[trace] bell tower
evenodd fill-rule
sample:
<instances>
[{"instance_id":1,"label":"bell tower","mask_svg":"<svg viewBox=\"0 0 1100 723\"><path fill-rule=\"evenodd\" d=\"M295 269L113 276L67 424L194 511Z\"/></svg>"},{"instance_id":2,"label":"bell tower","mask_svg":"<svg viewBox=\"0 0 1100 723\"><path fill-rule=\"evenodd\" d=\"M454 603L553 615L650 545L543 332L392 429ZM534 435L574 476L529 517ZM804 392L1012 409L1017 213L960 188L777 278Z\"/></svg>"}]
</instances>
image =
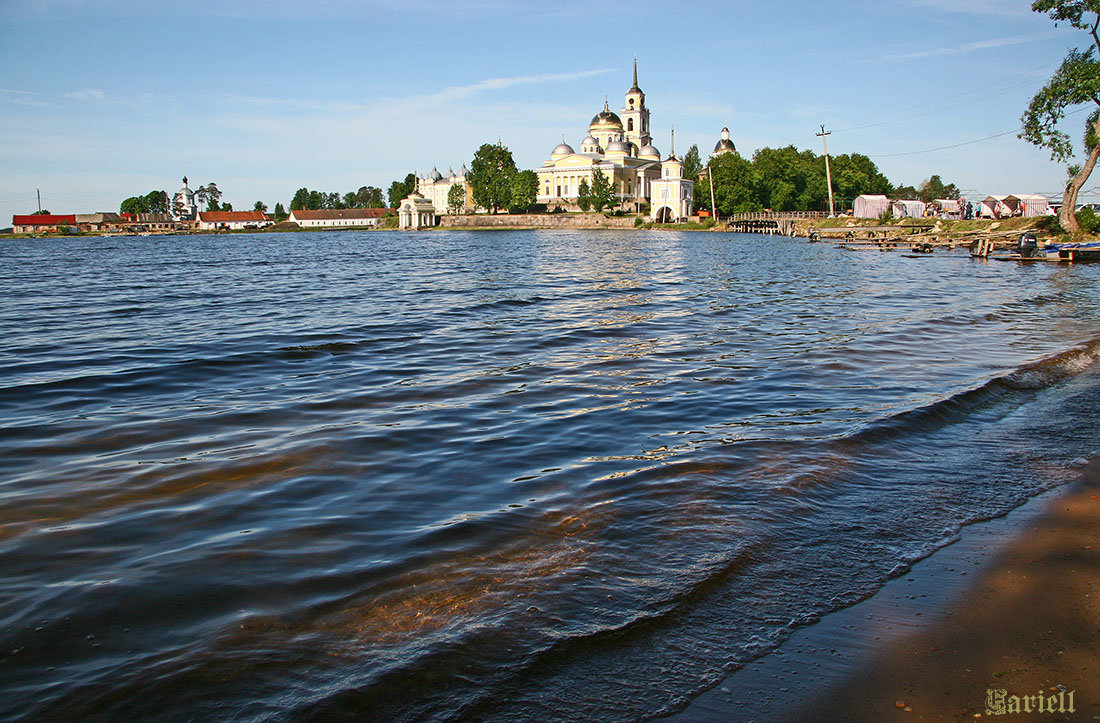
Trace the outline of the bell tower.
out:
<instances>
[{"instance_id":1,"label":"bell tower","mask_svg":"<svg viewBox=\"0 0 1100 723\"><path fill-rule=\"evenodd\" d=\"M634 155L642 147L651 144L650 121L650 112L645 106L645 95L638 85L637 60L635 55L633 73L633 86L627 91L621 117L623 122L625 141L634 144Z\"/></svg>"}]
</instances>

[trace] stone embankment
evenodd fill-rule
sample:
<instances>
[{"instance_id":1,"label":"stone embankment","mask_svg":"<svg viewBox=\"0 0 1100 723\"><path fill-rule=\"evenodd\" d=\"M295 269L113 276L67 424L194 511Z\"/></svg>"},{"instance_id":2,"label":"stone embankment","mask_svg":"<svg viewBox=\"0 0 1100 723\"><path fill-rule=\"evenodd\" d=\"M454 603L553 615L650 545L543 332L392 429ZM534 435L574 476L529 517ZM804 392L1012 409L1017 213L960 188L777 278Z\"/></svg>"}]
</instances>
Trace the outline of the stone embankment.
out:
<instances>
[{"instance_id":1,"label":"stone embankment","mask_svg":"<svg viewBox=\"0 0 1100 723\"><path fill-rule=\"evenodd\" d=\"M635 216L608 216L598 213L559 213L555 214L506 214L484 215L447 215L440 217L440 228L478 229L498 228L505 229L568 229L635 228Z\"/></svg>"}]
</instances>

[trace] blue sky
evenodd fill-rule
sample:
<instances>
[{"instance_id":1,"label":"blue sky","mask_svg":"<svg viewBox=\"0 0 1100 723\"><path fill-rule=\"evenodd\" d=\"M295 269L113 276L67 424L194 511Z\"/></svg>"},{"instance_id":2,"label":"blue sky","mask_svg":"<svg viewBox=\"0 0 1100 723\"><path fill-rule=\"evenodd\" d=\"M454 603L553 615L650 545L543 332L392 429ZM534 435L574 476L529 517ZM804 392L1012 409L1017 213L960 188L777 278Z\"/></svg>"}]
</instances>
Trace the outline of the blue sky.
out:
<instances>
[{"instance_id":1,"label":"blue sky","mask_svg":"<svg viewBox=\"0 0 1100 723\"><path fill-rule=\"evenodd\" d=\"M250 208L256 200L288 203L297 187L344 192L369 184L384 188L409 172L461 166L482 142L504 141L521 167L538 167L563 136L576 147L607 95L614 110L621 108L636 52L657 146L667 154L670 126L675 126L678 153L697 143L706 156L727 122L740 153L792 144L821 153L818 125L830 128L829 152L869 154L892 182L916 185L933 173L977 193L1060 192L1066 170L1011 133L973 144L968 142L1018 129L1021 112L1070 47L1087 45L1085 35L1032 12L1024 0L890 0L886 2L633 2L629 3L551 2L545 12L512 0L315 0L309 3L257 0L167 2L144 0L0 0L0 225L36 208L35 188L51 212L117 211L121 199L158 188L173 193L185 173L193 186L215 180L235 209ZM1077 114L1065 125L1079 148L1085 115Z\"/></svg>"}]
</instances>

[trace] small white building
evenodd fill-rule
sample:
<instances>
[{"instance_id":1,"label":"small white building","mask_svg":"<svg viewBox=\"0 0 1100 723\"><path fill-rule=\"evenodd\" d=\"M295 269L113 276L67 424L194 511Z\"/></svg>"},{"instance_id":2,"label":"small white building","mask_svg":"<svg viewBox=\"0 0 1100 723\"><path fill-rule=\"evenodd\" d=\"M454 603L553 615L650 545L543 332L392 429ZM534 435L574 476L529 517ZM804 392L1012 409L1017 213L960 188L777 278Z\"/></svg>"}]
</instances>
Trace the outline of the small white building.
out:
<instances>
[{"instance_id":1,"label":"small white building","mask_svg":"<svg viewBox=\"0 0 1100 723\"><path fill-rule=\"evenodd\" d=\"M373 228L378 226L386 216L391 213L391 209L385 208L376 208L364 209L351 209L306 210L300 209L291 211L288 220L296 223L302 228L343 228L362 227Z\"/></svg>"},{"instance_id":2,"label":"small white building","mask_svg":"<svg viewBox=\"0 0 1100 723\"><path fill-rule=\"evenodd\" d=\"M172 204L171 212L175 219L185 221L193 221L196 219L197 207L195 203L194 194L188 186L188 180L185 175L182 180L184 185L174 194Z\"/></svg>"},{"instance_id":3,"label":"small white building","mask_svg":"<svg viewBox=\"0 0 1100 723\"><path fill-rule=\"evenodd\" d=\"M692 210L694 182L683 178L683 163L674 153L674 136L670 153L666 160L661 163L660 176L649 183L651 204L650 216L654 221L664 223L678 221L691 215Z\"/></svg>"},{"instance_id":4,"label":"small white building","mask_svg":"<svg viewBox=\"0 0 1100 723\"><path fill-rule=\"evenodd\" d=\"M401 201L398 209L399 229L404 230L418 230L424 228L433 228L436 224L436 211L431 201L418 193L414 192Z\"/></svg>"},{"instance_id":5,"label":"small white building","mask_svg":"<svg viewBox=\"0 0 1100 723\"><path fill-rule=\"evenodd\" d=\"M207 211L198 213L198 229L203 230L238 230L263 228L273 223L261 211Z\"/></svg>"}]
</instances>

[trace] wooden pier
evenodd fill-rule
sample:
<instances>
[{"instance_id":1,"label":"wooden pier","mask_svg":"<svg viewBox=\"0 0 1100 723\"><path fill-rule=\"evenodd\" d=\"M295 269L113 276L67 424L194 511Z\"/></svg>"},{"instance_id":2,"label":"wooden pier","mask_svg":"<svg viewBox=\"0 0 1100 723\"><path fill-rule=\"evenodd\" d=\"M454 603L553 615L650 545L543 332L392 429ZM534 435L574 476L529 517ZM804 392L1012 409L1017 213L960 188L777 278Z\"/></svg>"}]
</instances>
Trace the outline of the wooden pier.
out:
<instances>
[{"instance_id":1,"label":"wooden pier","mask_svg":"<svg viewBox=\"0 0 1100 723\"><path fill-rule=\"evenodd\" d=\"M796 226L796 222L811 219L826 218L827 214L823 212L786 212L764 211L736 214L730 217L727 221L728 230L741 233L752 233L769 235L794 236Z\"/></svg>"}]
</instances>

